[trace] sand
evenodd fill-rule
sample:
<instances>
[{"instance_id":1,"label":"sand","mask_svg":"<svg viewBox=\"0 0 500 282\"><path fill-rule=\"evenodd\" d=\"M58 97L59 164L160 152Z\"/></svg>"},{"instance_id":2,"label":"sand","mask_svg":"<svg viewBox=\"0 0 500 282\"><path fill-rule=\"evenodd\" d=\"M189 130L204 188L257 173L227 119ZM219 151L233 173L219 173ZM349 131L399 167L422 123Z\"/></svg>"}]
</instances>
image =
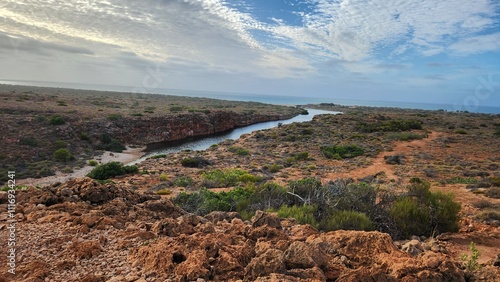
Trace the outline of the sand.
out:
<instances>
[{"instance_id":1,"label":"sand","mask_svg":"<svg viewBox=\"0 0 500 282\"><path fill-rule=\"evenodd\" d=\"M44 186L51 185L58 182L65 182L71 179L83 177L89 173L94 167L89 165L85 165L87 166L77 169L70 173L57 172L56 175L40 178L33 178L21 179L17 181L17 185L36 186ZM120 162L126 165L133 162L143 156L145 147L133 148L127 147L127 149L121 153L106 151L100 156L94 158L100 163L98 164L103 164L114 161Z\"/></svg>"}]
</instances>

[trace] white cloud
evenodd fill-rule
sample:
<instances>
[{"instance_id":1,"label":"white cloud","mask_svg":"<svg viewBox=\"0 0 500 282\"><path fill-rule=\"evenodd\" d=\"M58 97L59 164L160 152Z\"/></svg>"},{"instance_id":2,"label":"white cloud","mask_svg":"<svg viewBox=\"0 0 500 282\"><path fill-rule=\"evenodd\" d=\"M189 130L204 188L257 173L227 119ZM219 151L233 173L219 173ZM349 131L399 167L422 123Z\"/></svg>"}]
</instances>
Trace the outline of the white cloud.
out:
<instances>
[{"instance_id":1,"label":"white cloud","mask_svg":"<svg viewBox=\"0 0 500 282\"><path fill-rule=\"evenodd\" d=\"M500 50L500 33L495 33L493 34L483 35L466 38L457 42L452 44L449 48L451 50L455 53L459 55L467 55L474 54L491 51L496 51Z\"/></svg>"}]
</instances>

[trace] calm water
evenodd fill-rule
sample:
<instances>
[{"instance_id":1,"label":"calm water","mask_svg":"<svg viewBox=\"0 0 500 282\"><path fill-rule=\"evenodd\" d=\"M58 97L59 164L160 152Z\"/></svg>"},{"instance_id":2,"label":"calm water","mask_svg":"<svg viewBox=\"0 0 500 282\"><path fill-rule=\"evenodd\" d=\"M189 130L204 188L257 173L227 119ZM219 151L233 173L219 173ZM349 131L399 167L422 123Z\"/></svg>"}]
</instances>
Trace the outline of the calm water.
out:
<instances>
[{"instance_id":1,"label":"calm water","mask_svg":"<svg viewBox=\"0 0 500 282\"><path fill-rule=\"evenodd\" d=\"M167 143L159 143L151 146L149 152L141 158L131 163L132 164L136 164L154 155L174 153L184 150L207 150L211 145L216 144L228 139L232 139L234 140L239 139L241 135L250 133L254 131L272 128L278 126L279 123L284 124L290 124L296 122L303 122L312 120L314 116L322 114L338 114L338 112L311 109L307 109L309 113L308 115L300 115L290 119L278 121L263 122L235 129L225 133L204 137L183 141L185 142Z\"/></svg>"},{"instance_id":2,"label":"calm water","mask_svg":"<svg viewBox=\"0 0 500 282\"><path fill-rule=\"evenodd\" d=\"M0 80L0 84L22 85L29 86L52 87L93 90L102 91L135 92L144 93L146 90L151 93L181 96L196 97L202 97L227 100L244 101L253 101L271 104L288 105L300 105L326 103L333 103L342 105L353 106L393 107L402 108L409 108L429 110L435 110L442 109L448 111L466 110L470 112L500 114L500 109L499 105L488 105L487 101L483 101L476 107L472 107L465 105L463 101L457 101L457 105L449 104L441 104L421 103L407 102L377 101L361 100L345 99L334 97L314 97L314 95L307 95L302 97L292 96L267 95L243 93L228 93L205 91L182 90L157 88L151 89L143 89L126 86L96 85L92 84L61 83L53 82L22 81L20 80L14 81Z\"/></svg>"}]
</instances>

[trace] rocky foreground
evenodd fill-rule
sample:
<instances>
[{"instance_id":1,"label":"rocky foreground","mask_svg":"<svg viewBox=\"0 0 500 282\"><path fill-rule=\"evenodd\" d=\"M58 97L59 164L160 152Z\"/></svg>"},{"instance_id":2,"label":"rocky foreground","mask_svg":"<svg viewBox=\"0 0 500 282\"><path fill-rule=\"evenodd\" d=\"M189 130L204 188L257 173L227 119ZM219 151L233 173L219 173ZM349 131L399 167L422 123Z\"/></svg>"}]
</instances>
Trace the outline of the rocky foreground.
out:
<instances>
[{"instance_id":1,"label":"rocky foreground","mask_svg":"<svg viewBox=\"0 0 500 282\"><path fill-rule=\"evenodd\" d=\"M416 237L414 241L393 242L389 235L380 232L340 231L321 233L309 225L299 225L290 220L281 220L273 214L257 212L251 221L242 221L238 213L214 212L204 217L189 214L173 205L171 201L154 194L135 192L112 183L103 185L89 178L82 178L44 188L16 192L16 255L15 275L8 273L9 268L4 253L0 258L1 281L210 281L466 281L471 277L462 265L447 254L446 243L438 237L421 242ZM490 265L484 272L483 281L495 281L495 266ZM9 233L4 212L0 229L0 238L8 238ZM0 195L1 209L7 209L7 194Z\"/></svg>"}]
</instances>

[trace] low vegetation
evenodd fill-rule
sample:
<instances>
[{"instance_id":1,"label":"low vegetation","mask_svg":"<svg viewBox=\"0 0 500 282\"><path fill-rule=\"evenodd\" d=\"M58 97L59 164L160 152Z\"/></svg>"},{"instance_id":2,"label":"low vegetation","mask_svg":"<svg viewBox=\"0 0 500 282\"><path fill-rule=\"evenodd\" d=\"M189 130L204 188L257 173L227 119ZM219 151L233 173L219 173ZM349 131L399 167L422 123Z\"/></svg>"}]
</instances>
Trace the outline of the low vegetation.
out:
<instances>
[{"instance_id":1,"label":"low vegetation","mask_svg":"<svg viewBox=\"0 0 500 282\"><path fill-rule=\"evenodd\" d=\"M356 145L347 145L345 146L339 145L335 146L324 146L320 148L320 149L324 156L330 159L339 159L352 158L363 155L364 153L364 149Z\"/></svg>"},{"instance_id":2,"label":"low vegetation","mask_svg":"<svg viewBox=\"0 0 500 282\"><path fill-rule=\"evenodd\" d=\"M138 166L125 166L119 162L110 162L108 163L96 166L87 176L94 179L101 180L105 180L117 176L133 173L138 173Z\"/></svg>"}]
</instances>

